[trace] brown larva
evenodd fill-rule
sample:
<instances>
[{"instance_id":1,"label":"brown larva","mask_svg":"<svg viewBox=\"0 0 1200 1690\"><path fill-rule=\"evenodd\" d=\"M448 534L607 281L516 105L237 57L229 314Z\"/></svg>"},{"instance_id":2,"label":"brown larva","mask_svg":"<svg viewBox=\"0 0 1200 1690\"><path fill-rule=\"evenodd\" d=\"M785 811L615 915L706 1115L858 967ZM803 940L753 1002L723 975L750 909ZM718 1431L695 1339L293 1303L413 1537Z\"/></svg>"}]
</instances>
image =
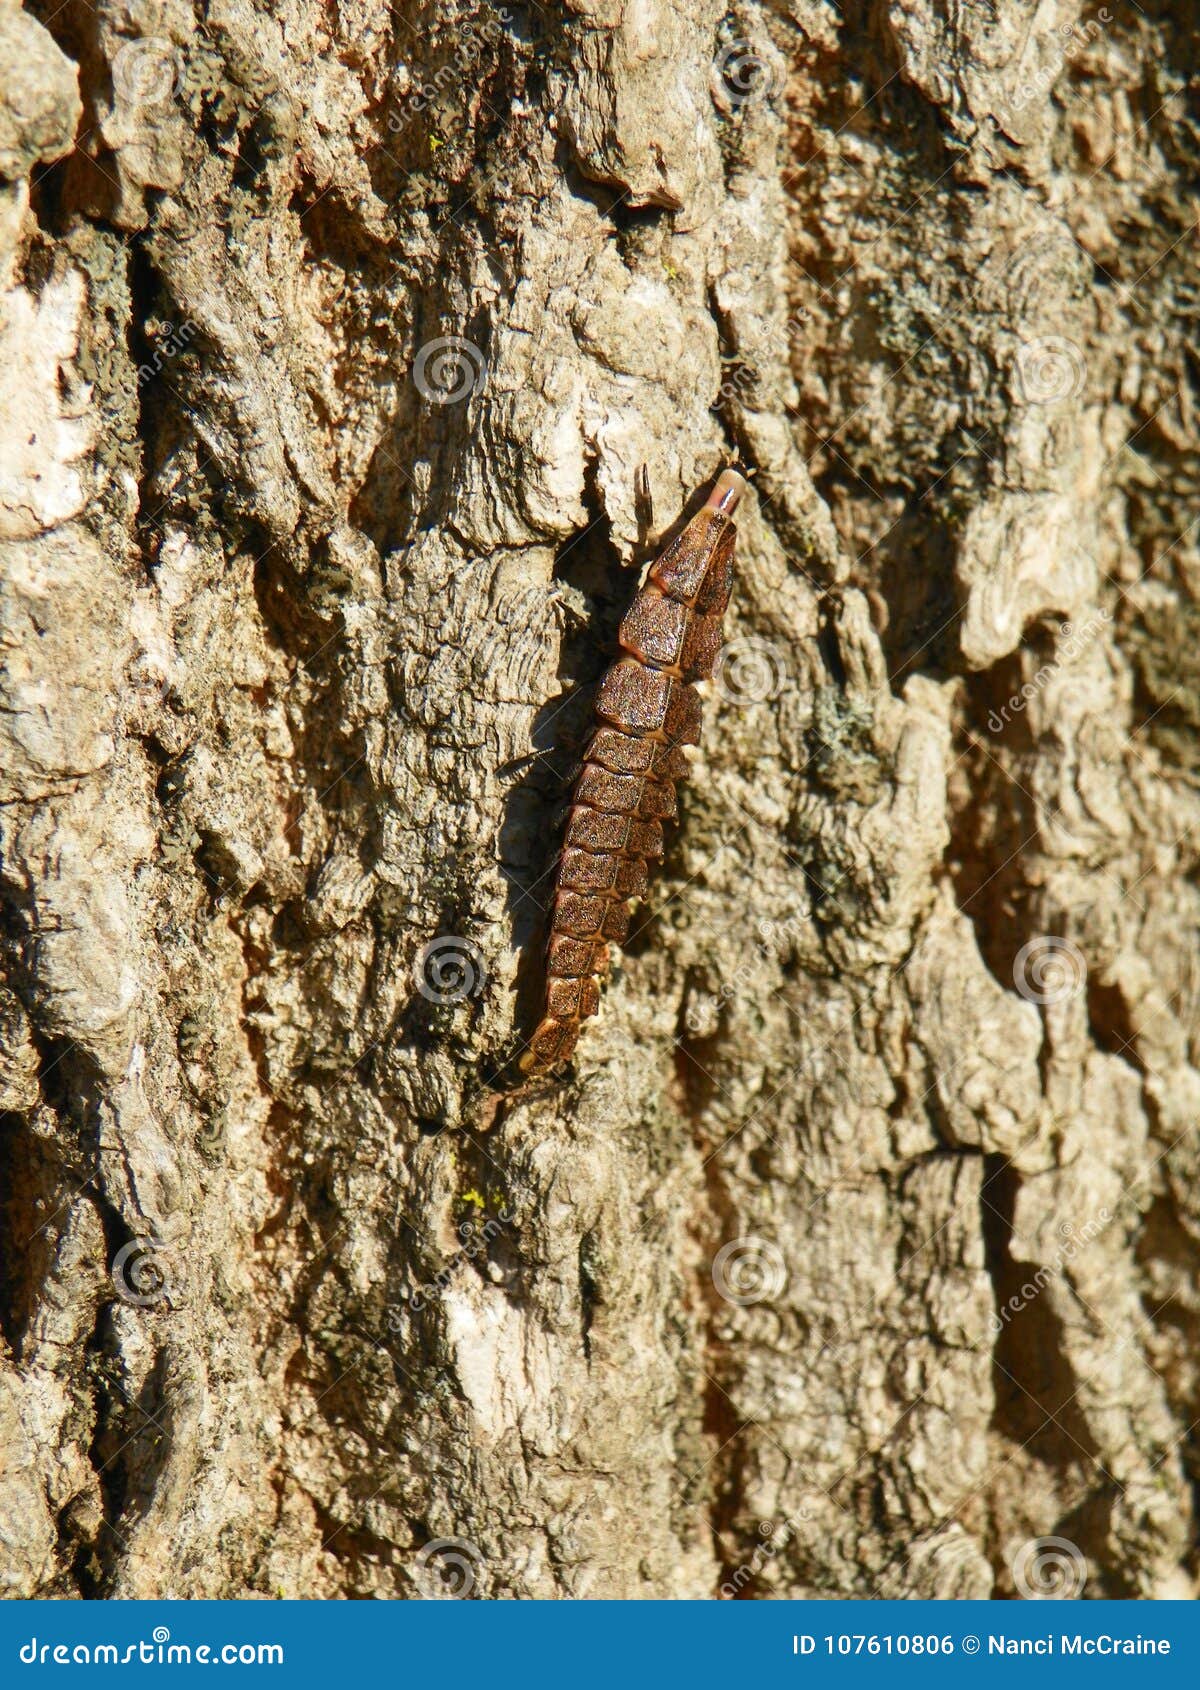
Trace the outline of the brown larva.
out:
<instances>
[{"instance_id":1,"label":"brown larva","mask_svg":"<svg viewBox=\"0 0 1200 1690\"><path fill-rule=\"evenodd\" d=\"M701 709L694 683L710 677L721 645L722 624L731 589L736 532L731 516L747 485L736 469L723 471L703 507L652 564L644 585L621 623L618 637L623 654L603 676L596 698L598 724L588 744L572 798L550 917L546 1009L520 1065L530 1078L553 1073L573 1055L582 1021L599 1009L599 984L608 969L610 943L624 941L631 921L630 903L646 896L648 863L663 856L663 822L677 816L675 782L687 772L683 746L698 743Z\"/></svg>"}]
</instances>

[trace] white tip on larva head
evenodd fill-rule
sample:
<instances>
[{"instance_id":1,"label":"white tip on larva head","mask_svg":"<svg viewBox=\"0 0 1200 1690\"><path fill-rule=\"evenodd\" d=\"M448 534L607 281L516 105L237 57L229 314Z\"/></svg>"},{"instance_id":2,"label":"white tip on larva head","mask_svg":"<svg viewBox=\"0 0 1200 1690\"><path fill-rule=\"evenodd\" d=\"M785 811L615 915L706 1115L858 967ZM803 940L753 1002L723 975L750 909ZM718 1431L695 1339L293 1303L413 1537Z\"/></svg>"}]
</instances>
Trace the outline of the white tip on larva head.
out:
<instances>
[{"instance_id":1,"label":"white tip on larva head","mask_svg":"<svg viewBox=\"0 0 1200 1690\"><path fill-rule=\"evenodd\" d=\"M735 468L727 468L720 475L714 485L706 501L706 506L727 515L731 515L748 486L745 479Z\"/></svg>"}]
</instances>

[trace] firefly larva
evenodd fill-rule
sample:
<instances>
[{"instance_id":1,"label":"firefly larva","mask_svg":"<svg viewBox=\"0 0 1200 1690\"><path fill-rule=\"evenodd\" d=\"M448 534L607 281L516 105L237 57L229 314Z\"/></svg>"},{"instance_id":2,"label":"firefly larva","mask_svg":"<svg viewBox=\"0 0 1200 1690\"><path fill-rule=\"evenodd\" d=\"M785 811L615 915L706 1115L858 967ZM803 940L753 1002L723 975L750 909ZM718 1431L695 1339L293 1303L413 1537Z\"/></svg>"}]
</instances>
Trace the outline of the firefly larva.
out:
<instances>
[{"instance_id":1,"label":"firefly larva","mask_svg":"<svg viewBox=\"0 0 1200 1690\"><path fill-rule=\"evenodd\" d=\"M732 467L721 473L703 507L652 564L645 583L620 625L618 637L623 655L605 672L596 697L597 726L589 742L572 798L550 914L546 1010L520 1063L530 1077L552 1073L573 1055L582 1020L596 1013L611 942L621 943L629 930L632 902L646 896L648 863L663 857L663 821L677 817L675 782L687 772L683 746L698 743L702 707L694 683L710 677L721 645L723 620L731 589L736 532L731 516L747 484Z\"/></svg>"}]
</instances>

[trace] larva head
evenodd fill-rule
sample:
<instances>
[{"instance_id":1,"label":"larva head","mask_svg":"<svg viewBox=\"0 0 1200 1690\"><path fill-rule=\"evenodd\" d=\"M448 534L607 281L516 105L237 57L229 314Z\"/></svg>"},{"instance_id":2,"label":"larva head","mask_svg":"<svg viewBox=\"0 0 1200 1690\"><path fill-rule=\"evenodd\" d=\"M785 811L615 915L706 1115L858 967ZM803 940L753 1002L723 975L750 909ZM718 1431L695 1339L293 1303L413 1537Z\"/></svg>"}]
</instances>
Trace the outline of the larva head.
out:
<instances>
[{"instance_id":1,"label":"larva head","mask_svg":"<svg viewBox=\"0 0 1200 1690\"><path fill-rule=\"evenodd\" d=\"M711 508L731 516L744 493L747 485L745 478L734 468L730 467L722 471L709 495L704 508Z\"/></svg>"},{"instance_id":2,"label":"larva head","mask_svg":"<svg viewBox=\"0 0 1200 1690\"><path fill-rule=\"evenodd\" d=\"M732 514L747 486L743 477L731 467L718 477L704 505L652 566L648 578L666 597L706 615L723 616L732 584L732 565L736 535Z\"/></svg>"}]
</instances>

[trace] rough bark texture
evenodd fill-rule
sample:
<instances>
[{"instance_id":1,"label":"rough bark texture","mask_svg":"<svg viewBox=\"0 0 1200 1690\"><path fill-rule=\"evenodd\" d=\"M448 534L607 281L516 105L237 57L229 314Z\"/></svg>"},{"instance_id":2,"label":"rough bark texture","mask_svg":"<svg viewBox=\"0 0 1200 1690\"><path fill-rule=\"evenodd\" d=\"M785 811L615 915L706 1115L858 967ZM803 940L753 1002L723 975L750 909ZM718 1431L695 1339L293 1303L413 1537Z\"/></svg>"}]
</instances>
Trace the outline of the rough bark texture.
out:
<instances>
[{"instance_id":1,"label":"rough bark texture","mask_svg":"<svg viewBox=\"0 0 1200 1690\"><path fill-rule=\"evenodd\" d=\"M9 1595L625 1596L1019 1595L1042 1583L1116 1596L1189 1593L1198 1401L1200 566L1196 537L1196 7L1153 0L1081 14L1070 2L571 0L563 7L447 0L0 2L3 899L0 1576ZM501 1080L537 1018L553 820L640 565L707 476L736 457L750 470L729 639L664 874L564 1083L513 1096Z\"/></svg>"}]
</instances>

